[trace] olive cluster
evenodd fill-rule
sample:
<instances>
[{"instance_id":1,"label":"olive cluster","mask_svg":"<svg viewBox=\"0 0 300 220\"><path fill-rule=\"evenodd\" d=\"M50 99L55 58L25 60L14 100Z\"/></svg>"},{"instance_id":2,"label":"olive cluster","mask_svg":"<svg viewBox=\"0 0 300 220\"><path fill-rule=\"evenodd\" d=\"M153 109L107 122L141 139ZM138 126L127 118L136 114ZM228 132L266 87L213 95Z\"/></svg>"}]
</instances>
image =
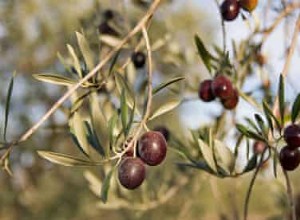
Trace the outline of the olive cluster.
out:
<instances>
[{"instance_id":1,"label":"olive cluster","mask_svg":"<svg viewBox=\"0 0 300 220\"><path fill-rule=\"evenodd\" d=\"M224 0L220 7L221 15L222 13L222 18L226 21L231 21L235 19L239 15L240 9L241 8L246 11L250 12L254 10L256 7L258 3L258 0Z\"/></svg>"},{"instance_id":2,"label":"olive cluster","mask_svg":"<svg viewBox=\"0 0 300 220\"><path fill-rule=\"evenodd\" d=\"M231 81L226 76L219 74L212 80L205 80L201 82L199 86L198 95L201 100L205 102L209 102L214 101L216 97L220 99L222 104L224 108L230 110L234 109L237 105L239 100L238 92L236 88L233 86Z\"/></svg>"},{"instance_id":3,"label":"olive cluster","mask_svg":"<svg viewBox=\"0 0 300 220\"><path fill-rule=\"evenodd\" d=\"M143 182L146 176L146 169L145 165L156 166L162 163L166 156L167 150L167 141L169 134L167 129L162 127L158 127L155 131L150 131L143 134L138 141L136 152L137 154L135 158L134 153L135 149L131 148L128 150L122 159L118 168L118 178L121 185L128 189L134 189L140 186Z\"/></svg>"},{"instance_id":4,"label":"olive cluster","mask_svg":"<svg viewBox=\"0 0 300 220\"><path fill-rule=\"evenodd\" d=\"M299 150L300 144L300 128L299 126L295 124L291 124L285 128L283 137L287 145L281 149L279 157L280 163L282 167L286 170L291 171L295 169L299 166L300 162L300 154Z\"/></svg>"}]
</instances>

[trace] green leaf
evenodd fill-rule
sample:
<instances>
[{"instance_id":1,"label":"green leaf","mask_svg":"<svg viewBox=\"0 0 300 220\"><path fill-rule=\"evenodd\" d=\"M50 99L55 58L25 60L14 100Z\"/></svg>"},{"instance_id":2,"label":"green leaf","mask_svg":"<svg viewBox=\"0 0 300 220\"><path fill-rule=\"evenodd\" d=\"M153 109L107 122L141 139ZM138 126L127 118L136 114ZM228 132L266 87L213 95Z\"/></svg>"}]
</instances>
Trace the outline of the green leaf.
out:
<instances>
[{"instance_id":1,"label":"green leaf","mask_svg":"<svg viewBox=\"0 0 300 220\"><path fill-rule=\"evenodd\" d=\"M182 142L182 141L178 139L178 138L173 135L171 141L170 139L170 144L169 146L174 149L175 149L178 154L182 156L186 159L190 160L192 163L194 160L194 158L193 160L189 150L188 149Z\"/></svg>"},{"instance_id":2,"label":"green leaf","mask_svg":"<svg viewBox=\"0 0 300 220\"><path fill-rule=\"evenodd\" d=\"M126 100L126 92L123 88L123 92L121 94L121 119L123 130L125 134L126 135L127 135L126 132L128 117L128 108Z\"/></svg>"},{"instance_id":3,"label":"green leaf","mask_svg":"<svg viewBox=\"0 0 300 220\"><path fill-rule=\"evenodd\" d=\"M134 105L130 113L129 120L127 124L126 131L125 129L125 134L128 135L132 125L134 119L135 111L135 102Z\"/></svg>"},{"instance_id":4,"label":"green leaf","mask_svg":"<svg viewBox=\"0 0 300 220\"><path fill-rule=\"evenodd\" d=\"M299 114L300 108L300 94L298 94L294 102L292 107L291 118L291 119L294 124Z\"/></svg>"},{"instance_id":5,"label":"green leaf","mask_svg":"<svg viewBox=\"0 0 300 220\"><path fill-rule=\"evenodd\" d=\"M118 114L116 113L114 113L112 117L109 119L108 124L109 137L110 149L112 149L115 143L115 137L114 130L117 124L118 118Z\"/></svg>"},{"instance_id":6,"label":"green leaf","mask_svg":"<svg viewBox=\"0 0 300 220\"><path fill-rule=\"evenodd\" d=\"M119 56L121 52L121 50L119 50L114 56L110 65L108 77L110 76L113 71L116 64L118 60Z\"/></svg>"},{"instance_id":7,"label":"green leaf","mask_svg":"<svg viewBox=\"0 0 300 220\"><path fill-rule=\"evenodd\" d=\"M245 173L251 171L256 168L257 164L257 155L253 155L252 157L248 162L246 166L243 171L243 173Z\"/></svg>"},{"instance_id":8,"label":"green leaf","mask_svg":"<svg viewBox=\"0 0 300 220\"><path fill-rule=\"evenodd\" d=\"M267 140L259 134L256 133L252 131L248 130L248 137L253 139L265 142Z\"/></svg>"},{"instance_id":9,"label":"green leaf","mask_svg":"<svg viewBox=\"0 0 300 220\"><path fill-rule=\"evenodd\" d=\"M221 168L225 170L227 174L229 174L233 171L234 167L234 156L230 149L223 143L220 141L215 139L214 142L214 150L217 162L217 163Z\"/></svg>"},{"instance_id":10,"label":"green leaf","mask_svg":"<svg viewBox=\"0 0 300 220\"><path fill-rule=\"evenodd\" d=\"M173 110L180 105L181 101L182 100L171 100L166 103L162 105L157 109L153 112L149 118L149 121L170 111Z\"/></svg>"},{"instance_id":11,"label":"green leaf","mask_svg":"<svg viewBox=\"0 0 300 220\"><path fill-rule=\"evenodd\" d=\"M178 77L174 78L166 82L161 83L161 84L154 88L152 94L154 95L163 89L175 83L185 79L184 77Z\"/></svg>"},{"instance_id":12,"label":"green leaf","mask_svg":"<svg viewBox=\"0 0 300 220\"><path fill-rule=\"evenodd\" d=\"M239 132L248 137L249 133L248 135L248 130L244 125L240 124L236 124L236 128L237 128Z\"/></svg>"},{"instance_id":13,"label":"green leaf","mask_svg":"<svg viewBox=\"0 0 300 220\"><path fill-rule=\"evenodd\" d=\"M209 53L204 44L200 38L200 37L196 35L195 38L195 43L197 47L198 51L199 54L204 64L209 72L211 72L211 61L213 58L213 56Z\"/></svg>"},{"instance_id":14,"label":"green leaf","mask_svg":"<svg viewBox=\"0 0 300 220\"><path fill-rule=\"evenodd\" d=\"M177 163L178 166L185 167L189 167L199 169L207 172L211 174L216 176L217 175L216 172L215 172L209 167L205 161L195 161L191 163Z\"/></svg>"},{"instance_id":15,"label":"green leaf","mask_svg":"<svg viewBox=\"0 0 300 220\"><path fill-rule=\"evenodd\" d=\"M205 142L204 142L200 139L198 139L198 145L200 150L202 154L204 159L210 168L216 173L217 173L217 169L214 158L213 153L212 147L211 149Z\"/></svg>"},{"instance_id":16,"label":"green leaf","mask_svg":"<svg viewBox=\"0 0 300 220\"><path fill-rule=\"evenodd\" d=\"M9 85L6 98L5 111L4 124L4 128L3 135L4 141L6 141L6 137L8 122L9 114L10 110L10 106L12 94L13 89L14 85L14 78L16 74L16 72L14 72L9 84Z\"/></svg>"},{"instance_id":17,"label":"green leaf","mask_svg":"<svg viewBox=\"0 0 300 220\"><path fill-rule=\"evenodd\" d=\"M246 119L245 117L245 119L249 125L251 128L252 126L252 130L253 128L256 132L260 132L260 130L257 126L254 121L247 117Z\"/></svg>"},{"instance_id":18,"label":"green leaf","mask_svg":"<svg viewBox=\"0 0 300 220\"><path fill-rule=\"evenodd\" d=\"M95 136L95 132L92 128L90 124L86 121L85 120L85 124L87 132L87 139L89 143L100 155L105 156L105 152L98 139L96 135Z\"/></svg>"},{"instance_id":19,"label":"green leaf","mask_svg":"<svg viewBox=\"0 0 300 220\"><path fill-rule=\"evenodd\" d=\"M273 113L269 106L268 105L264 100L263 103L263 109L266 116L267 117L271 117L274 121L276 125L277 129L279 129L280 130L282 126L281 127L280 123Z\"/></svg>"},{"instance_id":20,"label":"green leaf","mask_svg":"<svg viewBox=\"0 0 300 220\"><path fill-rule=\"evenodd\" d=\"M258 114L254 114L254 116L259 127L261 131L265 136L265 137L269 134L267 134L268 132L265 125L262 117Z\"/></svg>"},{"instance_id":21,"label":"green leaf","mask_svg":"<svg viewBox=\"0 0 300 220\"><path fill-rule=\"evenodd\" d=\"M274 128L272 118L268 113L266 109L265 110L266 106L264 106L266 103L263 103L263 107L264 114L267 120L268 126L271 130L272 134L274 132Z\"/></svg>"},{"instance_id":22,"label":"green leaf","mask_svg":"<svg viewBox=\"0 0 300 220\"><path fill-rule=\"evenodd\" d=\"M106 176L102 185L101 190L100 197L103 203L106 203L107 202L108 194L110 186L111 179L115 170L115 168L114 168L112 169L111 169L109 173Z\"/></svg>"},{"instance_id":23,"label":"green leaf","mask_svg":"<svg viewBox=\"0 0 300 220\"><path fill-rule=\"evenodd\" d=\"M63 57L58 51L57 53L57 57L66 70L70 73L72 72L71 65L68 61L67 63L67 60L64 58Z\"/></svg>"},{"instance_id":24,"label":"green leaf","mask_svg":"<svg viewBox=\"0 0 300 220\"><path fill-rule=\"evenodd\" d=\"M118 73L114 73L116 85L119 92L121 94L124 89L126 92L126 101L129 107L132 109L134 105L135 100L134 97L134 93L132 89L132 86L130 86L128 81L125 80L123 76Z\"/></svg>"},{"instance_id":25,"label":"green leaf","mask_svg":"<svg viewBox=\"0 0 300 220\"><path fill-rule=\"evenodd\" d=\"M33 77L40 81L41 81L57 85L67 86L71 86L77 83L76 82L76 81L72 79L56 74L34 74Z\"/></svg>"},{"instance_id":26,"label":"green leaf","mask_svg":"<svg viewBox=\"0 0 300 220\"><path fill-rule=\"evenodd\" d=\"M73 116L72 117L69 121L70 130L71 132L76 138L79 144L86 156L90 156L90 147L87 138L87 133L85 127L83 123L83 119L81 115L77 112L74 112Z\"/></svg>"},{"instance_id":27,"label":"green leaf","mask_svg":"<svg viewBox=\"0 0 300 220\"><path fill-rule=\"evenodd\" d=\"M89 45L87 40L86 39L81 33L77 32L76 31L76 35L78 43L80 49L86 64L89 70L91 70L93 69L95 64L94 65L93 53Z\"/></svg>"},{"instance_id":28,"label":"green leaf","mask_svg":"<svg viewBox=\"0 0 300 220\"><path fill-rule=\"evenodd\" d=\"M239 131L241 133L247 137L250 138L258 140L265 141L264 137L261 136L261 135L254 132L245 127L244 125L240 124L236 124L236 127Z\"/></svg>"},{"instance_id":29,"label":"green leaf","mask_svg":"<svg viewBox=\"0 0 300 220\"><path fill-rule=\"evenodd\" d=\"M284 122L284 118L285 102L284 104L285 100L285 96L284 83L284 78L282 74L280 75L279 86L278 92L279 102L279 106L281 121L281 126L282 128Z\"/></svg>"},{"instance_id":30,"label":"green leaf","mask_svg":"<svg viewBox=\"0 0 300 220\"><path fill-rule=\"evenodd\" d=\"M108 35L101 35L99 41L100 39L100 42L105 44L113 48L118 46L120 45L122 40L119 38ZM128 48L129 46L130 45L126 44L121 48Z\"/></svg>"},{"instance_id":31,"label":"green leaf","mask_svg":"<svg viewBox=\"0 0 300 220\"><path fill-rule=\"evenodd\" d=\"M258 108L259 110L261 107L254 98L247 94L242 91L243 90L238 89L238 93L241 97L242 98L247 102L252 105Z\"/></svg>"},{"instance_id":32,"label":"green leaf","mask_svg":"<svg viewBox=\"0 0 300 220\"><path fill-rule=\"evenodd\" d=\"M73 65L80 78L82 78L83 77L82 72L82 71L79 59L78 58L73 47L71 45L67 44L67 48L71 57L73 60Z\"/></svg>"},{"instance_id":33,"label":"green leaf","mask_svg":"<svg viewBox=\"0 0 300 220\"><path fill-rule=\"evenodd\" d=\"M91 123L97 137L101 145L105 150L105 154L107 157L109 152L108 137L108 123L100 107L98 98L97 91L93 91L89 96L89 107L91 119Z\"/></svg>"},{"instance_id":34,"label":"green leaf","mask_svg":"<svg viewBox=\"0 0 300 220\"><path fill-rule=\"evenodd\" d=\"M65 166L96 166L102 164L91 161L86 160L68 155L64 154L47 151L37 151L38 154L45 159L53 163Z\"/></svg>"}]
</instances>

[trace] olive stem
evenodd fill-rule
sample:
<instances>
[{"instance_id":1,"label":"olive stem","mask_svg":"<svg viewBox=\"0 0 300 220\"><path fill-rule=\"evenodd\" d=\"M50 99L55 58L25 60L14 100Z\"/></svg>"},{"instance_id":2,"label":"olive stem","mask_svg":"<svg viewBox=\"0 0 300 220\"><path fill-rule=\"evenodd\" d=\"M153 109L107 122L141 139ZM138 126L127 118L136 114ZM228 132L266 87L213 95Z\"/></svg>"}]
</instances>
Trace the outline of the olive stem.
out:
<instances>
[{"instance_id":1,"label":"olive stem","mask_svg":"<svg viewBox=\"0 0 300 220\"><path fill-rule=\"evenodd\" d=\"M264 162L264 155L268 148L265 148L264 152L263 152L258 165L256 168L250 183L249 186L245 200L244 207L244 215L243 219L246 220L248 219L248 212L250 199L251 195L255 182L257 176L261 166Z\"/></svg>"},{"instance_id":2,"label":"olive stem","mask_svg":"<svg viewBox=\"0 0 300 220\"><path fill-rule=\"evenodd\" d=\"M289 200L289 204L290 212L292 219L293 220L297 220L295 206L293 195L291 183L289 176L286 170L283 169L282 168L283 172L285 179L286 182L287 192Z\"/></svg>"},{"instance_id":3,"label":"olive stem","mask_svg":"<svg viewBox=\"0 0 300 220\"><path fill-rule=\"evenodd\" d=\"M216 5L217 5L221 20L222 33L223 37L223 51L224 55L226 51L226 41L227 37L226 36L225 23L220 10L220 5L218 1L219 0L215 0Z\"/></svg>"}]
</instances>

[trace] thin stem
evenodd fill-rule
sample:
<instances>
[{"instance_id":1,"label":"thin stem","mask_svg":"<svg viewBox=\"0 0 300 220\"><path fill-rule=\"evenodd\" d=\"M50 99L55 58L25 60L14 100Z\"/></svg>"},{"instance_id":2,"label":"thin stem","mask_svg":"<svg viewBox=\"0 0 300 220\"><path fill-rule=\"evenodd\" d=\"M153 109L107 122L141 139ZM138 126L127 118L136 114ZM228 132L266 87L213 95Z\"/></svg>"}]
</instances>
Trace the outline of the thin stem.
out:
<instances>
[{"instance_id":1,"label":"thin stem","mask_svg":"<svg viewBox=\"0 0 300 220\"><path fill-rule=\"evenodd\" d=\"M84 77L76 84L74 86L70 87L68 91L46 112L42 118L29 129L21 135L19 139L15 141L10 145L8 149L1 158L2 161L8 156L13 146L28 139L54 112L77 90L80 86L94 76L105 64L109 62L109 61L114 55L118 51L136 34L139 32L152 17L162 0L154 0L151 6L143 18L139 22L127 35L123 40L104 57L99 64Z\"/></svg>"},{"instance_id":2,"label":"thin stem","mask_svg":"<svg viewBox=\"0 0 300 220\"><path fill-rule=\"evenodd\" d=\"M250 199L255 182L257 176L261 166L263 164L264 160L264 155L267 150L267 147L262 154L262 155L259 162L258 166L257 166L250 183L249 186L245 200L244 207L244 218L242 219L247 220L248 216L248 212Z\"/></svg>"},{"instance_id":3,"label":"thin stem","mask_svg":"<svg viewBox=\"0 0 300 220\"><path fill-rule=\"evenodd\" d=\"M283 171L284 176L286 181L287 192L289 200L290 213L292 218L292 220L297 220L295 206L293 195L291 183L289 176L286 170L282 169Z\"/></svg>"},{"instance_id":4,"label":"thin stem","mask_svg":"<svg viewBox=\"0 0 300 220\"><path fill-rule=\"evenodd\" d=\"M215 0L215 2L217 6L220 16L221 20L222 33L223 37L223 52L225 55L226 49L226 41L227 37L226 36L225 23L223 18L222 15L220 8L220 4L219 4L218 0Z\"/></svg>"},{"instance_id":5,"label":"thin stem","mask_svg":"<svg viewBox=\"0 0 300 220\"><path fill-rule=\"evenodd\" d=\"M292 13L296 9L300 8L300 3L291 3L287 5L286 6L284 9L275 20L270 27L267 28L261 31L262 34L263 32L263 37L262 42L265 42L266 40L275 29L281 22L284 18Z\"/></svg>"}]
</instances>

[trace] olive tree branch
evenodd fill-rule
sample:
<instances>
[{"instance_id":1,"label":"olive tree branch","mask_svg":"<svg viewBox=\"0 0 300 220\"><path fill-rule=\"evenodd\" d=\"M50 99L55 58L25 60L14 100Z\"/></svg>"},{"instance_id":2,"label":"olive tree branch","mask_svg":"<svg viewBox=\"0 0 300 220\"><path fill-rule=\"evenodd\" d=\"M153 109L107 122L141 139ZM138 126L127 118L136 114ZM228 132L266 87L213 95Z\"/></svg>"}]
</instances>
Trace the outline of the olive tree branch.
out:
<instances>
[{"instance_id":1,"label":"olive tree branch","mask_svg":"<svg viewBox=\"0 0 300 220\"><path fill-rule=\"evenodd\" d=\"M17 140L12 142L9 146L7 150L2 156L0 162L3 163L4 159L8 156L13 146L17 144L27 140L31 135L35 133L38 128L61 106L82 84L91 78L113 57L115 53L121 49L134 35L141 31L141 30L145 25L152 17L162 0L154 0L152 4L146 14L141 19L138 23L117 46L113 48L93 70L92 70L76 84L74 86L70 87L68 91L59 99L55 102L51 108L42 116L38 122L37 122L30 128L20 136Z\"/></svg>"}]
</instances>

